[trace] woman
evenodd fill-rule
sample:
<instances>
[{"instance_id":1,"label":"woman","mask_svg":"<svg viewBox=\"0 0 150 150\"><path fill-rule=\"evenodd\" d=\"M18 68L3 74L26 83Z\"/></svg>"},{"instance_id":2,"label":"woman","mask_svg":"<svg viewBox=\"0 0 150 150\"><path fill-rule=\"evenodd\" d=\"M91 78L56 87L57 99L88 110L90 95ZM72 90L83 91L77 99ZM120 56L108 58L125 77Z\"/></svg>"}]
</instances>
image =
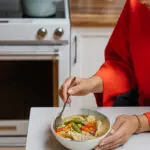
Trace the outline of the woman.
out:
<instances>
[{"instance_id":1,"label":"woman","mask_svg":"<svg viewBox=\"0 0 150 150\"><path fill-rule=\"evenodd\" d=\"M118 22L110 39L105 51L105 62L94 76L86 79L81 78L77 78L75 84L72 88L68 89L69 86L72 79L71 77L65 81L60 90L60 95L64 101L66 101L68 92L71 95L85 95L91 92L95 93L96 98L98 106L150 106L150 41L150 9L144 4L137 0L127 0ZM104 139L95 149L100 150L108 150L113 149L120 146L126 142L129 138L129 137L135 133L139 133L143 132L150 131L150 112L146 112L141 115L124 115L118 116L112 128L111 134ZM69 104L71 101L69 99Z\"/></svg>"}]
</instances>

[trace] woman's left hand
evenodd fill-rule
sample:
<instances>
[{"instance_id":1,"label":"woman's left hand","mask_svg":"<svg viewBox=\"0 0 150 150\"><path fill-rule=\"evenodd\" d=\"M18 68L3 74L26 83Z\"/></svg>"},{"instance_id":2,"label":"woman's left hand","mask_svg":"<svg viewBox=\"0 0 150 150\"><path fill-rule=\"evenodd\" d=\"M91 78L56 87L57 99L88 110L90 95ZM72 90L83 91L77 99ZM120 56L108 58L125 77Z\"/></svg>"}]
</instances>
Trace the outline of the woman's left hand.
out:
<instances>
[{"instance_id":1,"label":"woman's left hand","mask_svg":"<svg viewBox=\"0 0 150 150\"><path fill-rule=\"evenodd\" d=\"M122 115L118 116L115 122L112 127L112 129L109 135L100 142L100 145L95 148L95 150L111 150L116 148L126 143L130 137L132 135L137 131L139 122L138 121L137 117L132 115Z\"/></svg>"}]
</instances>

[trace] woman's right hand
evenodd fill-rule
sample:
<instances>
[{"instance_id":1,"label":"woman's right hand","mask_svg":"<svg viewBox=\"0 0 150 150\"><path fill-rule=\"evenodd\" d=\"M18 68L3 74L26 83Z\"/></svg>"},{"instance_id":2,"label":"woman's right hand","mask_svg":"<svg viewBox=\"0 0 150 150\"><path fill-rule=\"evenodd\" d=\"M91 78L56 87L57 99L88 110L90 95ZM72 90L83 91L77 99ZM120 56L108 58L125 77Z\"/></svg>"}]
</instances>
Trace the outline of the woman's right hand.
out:
<instances>
[{"instance_id":1,"label":"woman's right hand","mask_svg":"<svg viewBox=\"0 0 150 150\"><path fill-rule=\"evenodd\" d=\"M88 94L92 92L98 93L102 92L103 89L102 82L101 78L98 76L94 76L90 78L76 78L76 79L72 87L70 87L71 82L73 79L73 77L69 77L68 80L67 78L61 87L59 91L59 94L63 101L65 102L67 100L68 94L72 96L83 96ZM68 103L71 103L71 99L70 100L69 98Z\"/></svg>"}]
</instances>

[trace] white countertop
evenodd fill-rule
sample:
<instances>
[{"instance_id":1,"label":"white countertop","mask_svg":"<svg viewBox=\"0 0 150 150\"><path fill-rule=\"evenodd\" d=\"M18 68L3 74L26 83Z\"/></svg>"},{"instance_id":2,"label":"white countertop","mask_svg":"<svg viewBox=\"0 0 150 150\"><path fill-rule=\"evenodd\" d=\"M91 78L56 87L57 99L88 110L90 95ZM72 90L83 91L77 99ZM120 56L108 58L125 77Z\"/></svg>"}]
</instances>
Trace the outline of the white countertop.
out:
<instances>
[{"instance_id":1,"label":"white countertop","mask_svg":"<svg viewBox=\"0 0 150 150\"><path fill-rule=\"evenodd\" d=\"M51 133L50 128L50 123L53 116L57 115L60 110L60 108L32 108L31 110L30 117L28 133L27 139L27 143L26 150L66 150L66 148L65 148L58 143L55 138ZM150 111L150 107L118 107L120 108L114 107L105 108L97 108L97 111L99 111L105 114L110 117L111 123L113 123L116 117L117 116L121 114L139 114L145 112ZM141 133L143 134L133 135L125 145L117 149L118 150L150 150L150 133Z\"/></svg>"}]
</instances>

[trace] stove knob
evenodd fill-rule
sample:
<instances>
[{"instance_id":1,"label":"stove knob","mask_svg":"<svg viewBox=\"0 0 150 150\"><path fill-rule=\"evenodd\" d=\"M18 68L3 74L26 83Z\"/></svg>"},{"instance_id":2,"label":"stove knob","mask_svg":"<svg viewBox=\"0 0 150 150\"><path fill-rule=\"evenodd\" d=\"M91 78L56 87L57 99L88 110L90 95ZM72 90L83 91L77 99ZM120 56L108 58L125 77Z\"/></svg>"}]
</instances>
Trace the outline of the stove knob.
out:
<instances>
[{"instance_id":1,"label":"stove knob","mask_svg":"<svg viewBox=\"0 0 150 150\"><path fill-rule=\"evenodd\" d=\"M44 38L47 34L47 30L44 28L40 28L37 33L37 37L41 39L42 38Z\"/></svg>"},{"instance_id":2,"label":"stove knob","mask_svg":"<svg viewBox=\"0 0 150 150\"><path fill-rule=\"evenodd\" d=\"M63 36L64 32L63 28L59 27L55 30L54 35L54 39L57 40L61 38Z\"/></svg>"}]
</instances>

